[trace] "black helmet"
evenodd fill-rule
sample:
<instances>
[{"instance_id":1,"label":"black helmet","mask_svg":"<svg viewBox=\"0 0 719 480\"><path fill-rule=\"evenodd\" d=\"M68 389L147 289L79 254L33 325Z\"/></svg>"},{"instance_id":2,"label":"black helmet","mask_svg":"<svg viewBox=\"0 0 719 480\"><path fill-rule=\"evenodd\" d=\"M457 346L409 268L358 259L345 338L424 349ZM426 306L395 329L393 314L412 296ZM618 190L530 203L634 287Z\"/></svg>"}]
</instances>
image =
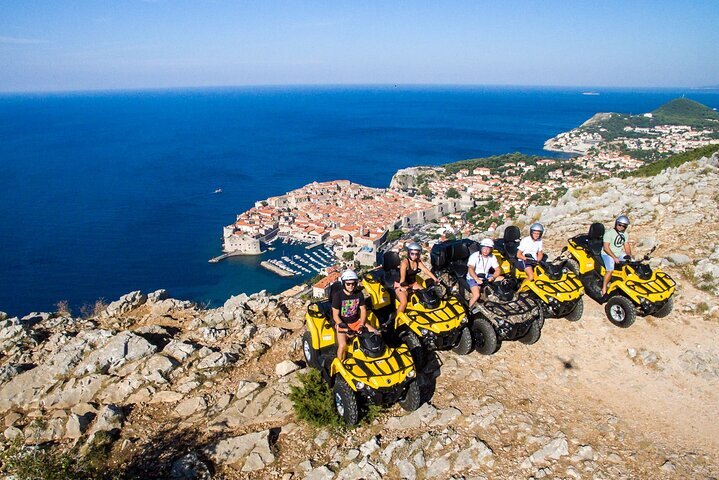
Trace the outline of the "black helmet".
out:
<instances>
[{"instance_id":1,"label":"black helmet","mask_svg":"<svg viewBox=\"0 0 719 480\"><path fill-rule=\"evenodd\" d=\"M385 343L380 334L365 330L359 337L360 349L367 357L374 358L380 357L385 352Z\"/></svg>"}]
</instances>

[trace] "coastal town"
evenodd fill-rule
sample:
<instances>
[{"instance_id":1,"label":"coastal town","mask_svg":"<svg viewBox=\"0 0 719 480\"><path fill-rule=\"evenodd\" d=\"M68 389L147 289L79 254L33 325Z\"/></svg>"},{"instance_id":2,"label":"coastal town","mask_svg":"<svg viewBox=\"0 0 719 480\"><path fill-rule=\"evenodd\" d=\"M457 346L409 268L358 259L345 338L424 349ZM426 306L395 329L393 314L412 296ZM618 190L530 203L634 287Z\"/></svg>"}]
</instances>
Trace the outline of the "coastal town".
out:
<instances>
[{"instance_id":1,"label":"coastal town","mask_svg":"<svg viewBox=\"0 0 719 480\"><path fill-rule=\"evenodd\" d=\"M562 196L570 188L585 185L598 179L633 171L647 163L632 151L652 152L664 156L719 143L718 128L696 128L690 125L627 126L622 129L625 135L613 135L609 141L602 122L612 122L612 114L597 114L579 128L560 134L544 143L546 150L573 154L571 157L537 157L517 153L493 157L466 160L436 167L414 167L400 170L394 175L388 188L370 188L344 180L312 183L282 195L256 202L253 208L238 215L234 223L223 228L223 250L226 255L257 255L276 242L305 244L308 249L322 246L325 264L313 266L313 272L299 262L313 261L312 254L262 262L263 266L281 275L300 275L314 272L326 277L314 286L320 296L323 284L334 280L339 272L338 261L358 267L376 265L383 251L396 250L408 239L420 242L426 249L438 241L493 232L496 227L515 218L530 206L548 204ZM651 118L651 113L642 117Z\"/></svg>"}]
</instances>

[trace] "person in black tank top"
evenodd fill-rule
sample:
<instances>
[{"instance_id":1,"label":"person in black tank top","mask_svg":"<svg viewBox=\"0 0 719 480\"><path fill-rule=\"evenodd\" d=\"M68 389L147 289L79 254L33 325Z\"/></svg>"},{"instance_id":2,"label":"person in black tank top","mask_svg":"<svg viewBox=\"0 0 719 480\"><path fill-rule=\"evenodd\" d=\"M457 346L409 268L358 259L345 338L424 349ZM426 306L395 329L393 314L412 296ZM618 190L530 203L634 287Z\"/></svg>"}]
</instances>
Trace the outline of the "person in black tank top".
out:
<instances>
[{"instance_id":1,"label":"person in black tank top","mask_svg":"<svg viewBox=\"0 0 719 480\"><path fill-rule=\"evenodd\" d=\"M408 258L403 259L400 265L400 281L395 283L395 291L400 304L397 310L397 314L404 312L410 295L413 288L415 288L418 274L423 273L426 277L438 282L436 277L424 264L421 259L421 248L417 243L413 242L407 246Z\"/></svg>"}]
</instances>

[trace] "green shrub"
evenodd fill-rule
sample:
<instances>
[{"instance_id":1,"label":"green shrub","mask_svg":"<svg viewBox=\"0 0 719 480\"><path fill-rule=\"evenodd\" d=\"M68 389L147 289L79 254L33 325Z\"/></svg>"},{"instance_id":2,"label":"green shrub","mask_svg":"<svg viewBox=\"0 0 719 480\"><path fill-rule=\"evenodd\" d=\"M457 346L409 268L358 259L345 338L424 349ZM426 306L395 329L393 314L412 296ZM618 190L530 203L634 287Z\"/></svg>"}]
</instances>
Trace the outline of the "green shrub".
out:
<instances>
[{"instance_id":1,"label":"green shrub","mask_svg":"<svg viewBox=\"0 0 719 480\"><path fill-rule=\"evenodd\" d=\"M656 175L668 168L675 168L685 163L696 160L703 157L708 157L719 150L719 144L714 144L701 147L685 152L671 156L643 166L631 172L626 176L648 177Z\"/></svg>"},{"instance_id":2,"label":"green shrub","mask_svg":"<svg viewBox=\"0 0 719 480\"><path fill-rule=\"evenodd\" d=\"M289 397L293 404L293 408L298 418L307 422L316 427L320 427L342 428L343 424L336 411L333 400L332 393L327 383L318 371L313 369L308 374L301 374L298 376L301 382L301 386L291 386L291 391Z\"/></svg>"},{"instance_id":3,"label":"green shrub","mask_svg":"<svg viewBox=\"0 0 719 480\"><path fill-rule=\"evenodd\" d=\"M107 468L106 464L108 443L103 439L99 448L91 447L87 456L80 456L76 451L61 451L56 448L24 447L21 442L17 440L11 443L0 444L0 474L11 476L16 480L73 480L108 479L119 478L120 475Z\"/></svg>"}]
</instances>

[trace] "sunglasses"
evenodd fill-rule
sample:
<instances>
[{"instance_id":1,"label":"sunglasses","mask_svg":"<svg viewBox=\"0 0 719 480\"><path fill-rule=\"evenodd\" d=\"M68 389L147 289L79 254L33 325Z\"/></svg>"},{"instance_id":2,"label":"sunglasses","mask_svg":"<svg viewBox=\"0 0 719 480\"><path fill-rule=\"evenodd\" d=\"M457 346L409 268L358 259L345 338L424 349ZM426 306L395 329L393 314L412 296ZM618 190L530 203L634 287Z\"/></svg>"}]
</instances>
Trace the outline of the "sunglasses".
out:
<instances>
[{"instance_id":1,"label":"sunglasses","mask_svg":"<svg viewBox=\"0 0 719 480\"><path fill-rule=\"evenodd\" d=\"M347 287L351 287L350 286L354 287L357 286L357 282L346 282L343 284Z\"/></svg>"},{"instance_id":2,"label":"sunglasses","mask_svg":"<svg viewBox=\"0 0 719 480\"><path fill-rule=\"evenodd\" d=\"M415 255L420 255L420 252L413 251L408 253L410 254L408 255L417 256Z\"/></svg>"},{"instance_id":3,"label":"sunglasses","mask_svg":"<svg viewBox=\"0 0 719 480\"><path fill-rule=\"evenodd\" d=\"M629 226L626 224L618 223L617 226L620 227L626 228Z\"/></svg>"}]
</instances>

